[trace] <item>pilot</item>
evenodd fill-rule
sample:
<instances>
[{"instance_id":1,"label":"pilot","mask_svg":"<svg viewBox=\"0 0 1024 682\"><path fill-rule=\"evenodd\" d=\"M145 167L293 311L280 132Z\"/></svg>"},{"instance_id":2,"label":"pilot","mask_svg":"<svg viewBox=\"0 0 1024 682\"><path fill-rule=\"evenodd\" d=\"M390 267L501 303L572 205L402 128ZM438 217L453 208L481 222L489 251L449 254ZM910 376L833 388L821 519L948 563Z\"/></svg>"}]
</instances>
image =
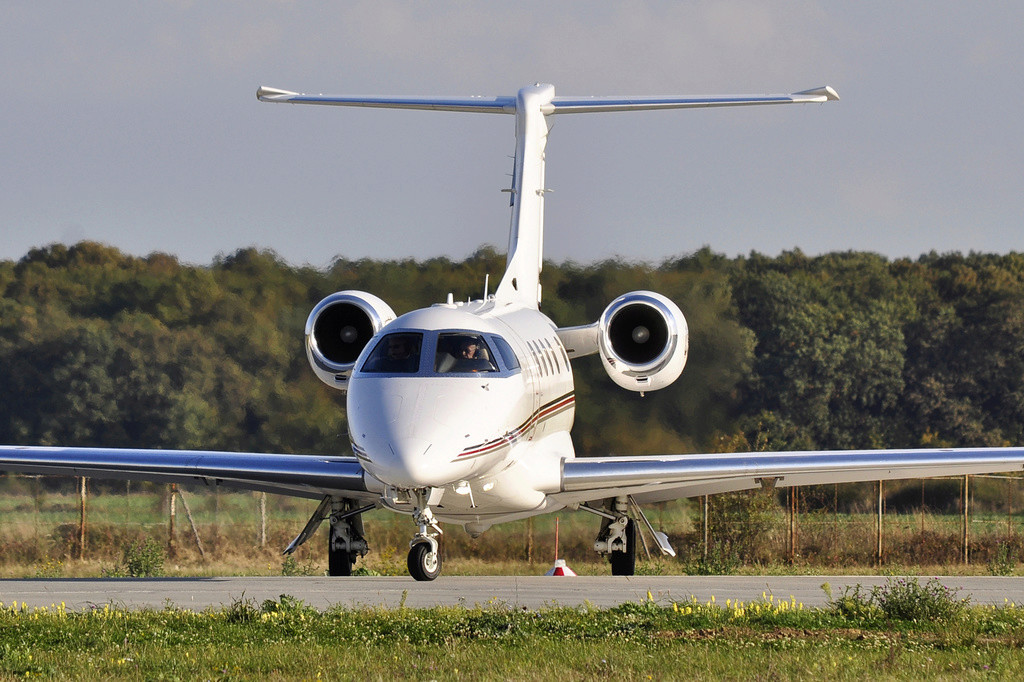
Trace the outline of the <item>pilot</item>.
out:
<instances>
[{"instance_id":1,"label":"pilot","mask_svg":"<svg viewBox=\"0 0 1024 682\"><path fill-rule=\"evenodd\" d=\"M460 342L459 349L459 357L456 371L469 371L473 372L488 371L496 371L497 369L491 360L487 349L483 344L479 337L466 337Z\"/></svg>"},{"instance_id":2,"label":"pilot","mask_svg":"<svg viewBox=\"0 0 1024 682\"><path fill-rule=\"evenodd\" d=\"M479 346L476 338L470 337L471 338L464 339L460 348L460 357L464 359L476 359L481 357L478 353Z\"/></svg>"},{"instance_id":3,"label":"pilot","mask_svg":"<svg viewBox=\"0 0 1024 682\"><path fill-rule=\"evenodd\" d=\"M409 341L409 339L402 335L393 335L388 337L388 343L386 360L384 364L385 371L396 372L415 372L418 368L418 356L414 351Z\"/></svg>"}]
</instances>

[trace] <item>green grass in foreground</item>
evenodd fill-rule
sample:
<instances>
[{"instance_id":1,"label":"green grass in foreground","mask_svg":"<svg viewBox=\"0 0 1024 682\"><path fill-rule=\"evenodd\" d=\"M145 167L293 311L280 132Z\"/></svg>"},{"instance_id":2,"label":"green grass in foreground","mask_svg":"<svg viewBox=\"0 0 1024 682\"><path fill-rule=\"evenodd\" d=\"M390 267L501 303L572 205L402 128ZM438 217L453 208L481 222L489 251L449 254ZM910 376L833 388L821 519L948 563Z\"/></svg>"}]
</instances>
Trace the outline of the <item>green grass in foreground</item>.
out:
<instances>
[{"instance_id":1,"label":"green grass in foreground","mask_svg":"<svg viewBox=\"0 0 1024 682\"><path fill-rule=\"evenodd\" d=\"M1024 609L1011 604L999 608L970 606L934 583L890 582L869 594L857 589L834 595L826 608L806 609L799 604L766 599L752 603L630 603L613 609L551 608L538 611L515 610L499 603L473 608L317 610L287 596L260 605L247 601L199 613L170 608L158 611L125 611L107 606L86 612L70 612L59 605L49 609L0 608L0 678L247 679L661 679L685 677L696 679L959 679L982 676L1009 679L1024 678Z\"/></svg>"}]
</instances>

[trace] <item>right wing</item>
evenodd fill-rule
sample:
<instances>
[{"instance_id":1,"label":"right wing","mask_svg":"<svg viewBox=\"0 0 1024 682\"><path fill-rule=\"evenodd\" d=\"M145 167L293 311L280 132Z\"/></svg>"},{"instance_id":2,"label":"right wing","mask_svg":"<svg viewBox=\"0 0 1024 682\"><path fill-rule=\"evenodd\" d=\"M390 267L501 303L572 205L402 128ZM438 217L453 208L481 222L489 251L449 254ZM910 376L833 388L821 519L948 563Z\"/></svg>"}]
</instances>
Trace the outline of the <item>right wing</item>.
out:
<instances>
[{"instance_id":1,"label":"right wing","mask_svg":"<svg viewBox=\"0 0 1024 682\"><path fill-rule=\"evenodd\" d=\"M355 457L281 454L261 454L206 451L190 451L139 449L44 447L31 446L0 446L0 471L53 475L63 475L176 483L201 483L211 486L222 486L318 499L328 496L371 501L379 497L379 489L375 493L368 485L377 482L368 477Z\"/></svg>"},{"instance_id":2,"label":"right wing","mask_svg":"<svg viewBox=\"0 0 1024 682\"><path fill-rule=\"evenodd\" d=\"M639 504L750 489L837 483L1024 471L1024 447L1003 448L855 450L851 451L813 451L579 458L563 461L561 492L551 495L559 501L569 505L631 494Z\"/></svg>"}]
</instances>

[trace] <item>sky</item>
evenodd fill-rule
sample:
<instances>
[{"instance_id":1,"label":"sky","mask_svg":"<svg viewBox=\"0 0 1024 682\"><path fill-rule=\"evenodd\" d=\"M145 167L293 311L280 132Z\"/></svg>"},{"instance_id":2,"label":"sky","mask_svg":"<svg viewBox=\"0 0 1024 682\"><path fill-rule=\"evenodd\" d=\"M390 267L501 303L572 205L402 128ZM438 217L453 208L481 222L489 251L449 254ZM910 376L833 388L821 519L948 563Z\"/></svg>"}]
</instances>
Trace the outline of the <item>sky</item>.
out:
<instances>
[{"instance_id":1,"label":"sky","mask_svg":"<svg viewBox=\"0 0 1024 682\"><path fill-rule=\"evenodd\" d=\"M547 149L546 258L584 263L615 257L656 263L706 247L727 254L868 250L894 258L939 251L1024 252L1024 49L1020 40L1024 3L895 2L812 0L748 1L497 2L364 0L334 3L293 0L97 0L87 3L10 0L0 5L0 60L4 93L0 114L0 259L19 260L29 249L55 242L101 241L138 256L160 251L201 266L245 246L272 249L291 264L326 267L336 258L464 258L482 245L506 246L509 216L507 188L514 149L513 116L271 105L254 98L259 85L313 93L367 95L509 95L534 82L553 83L558 95L682 95L785 93L831 84L843 99L822 105L554 116Z\"/></svg>"}]
</instances>

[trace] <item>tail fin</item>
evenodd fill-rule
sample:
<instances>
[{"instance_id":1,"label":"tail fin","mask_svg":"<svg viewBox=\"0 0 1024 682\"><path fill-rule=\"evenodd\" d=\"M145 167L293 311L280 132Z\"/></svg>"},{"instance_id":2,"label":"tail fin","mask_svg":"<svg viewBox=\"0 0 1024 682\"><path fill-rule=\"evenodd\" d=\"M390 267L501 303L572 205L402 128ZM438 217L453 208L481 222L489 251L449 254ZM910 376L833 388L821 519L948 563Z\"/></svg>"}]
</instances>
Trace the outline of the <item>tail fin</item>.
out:
<instances>
[{"instance_id":1,"label":"tail fin","mask_svg":"<svg viewBox=\"0 0 1024 682\"><path fill-rule=\"evenodd\" d=\"M495 293L495 304L538 308L541 296L540 276L543 260L543 228L545 156L548 128L545 116L564 113L584 113L801 103L819 103L839 99L838 94L829 86L783 95L762 95L671 97L555 97L553 85L537 84L520 90L515 97L447 97L411 98L308 95L260 86L256 95L261 101L303 104L514 114L516 118L516 150L512 192L512 212L506 271Z\"/></svg>"},{"instance_id":2,"label":"tail fin","mask_svg":"<svg viewBox=\"0 0 1024 682\"><path fill-rule=\"evenodd\" d=\"M512 191L512 209L506 271L495 292L495 301L497 305L514 304L535 308L539 307L541 290L539 278L543 261L543 235L545 158L544 153L549 131L545 115L551 112L551 104L554 94L553 85L538 85L519 90L516 100L516 149Z\"/></svg>"}]
</instances>

